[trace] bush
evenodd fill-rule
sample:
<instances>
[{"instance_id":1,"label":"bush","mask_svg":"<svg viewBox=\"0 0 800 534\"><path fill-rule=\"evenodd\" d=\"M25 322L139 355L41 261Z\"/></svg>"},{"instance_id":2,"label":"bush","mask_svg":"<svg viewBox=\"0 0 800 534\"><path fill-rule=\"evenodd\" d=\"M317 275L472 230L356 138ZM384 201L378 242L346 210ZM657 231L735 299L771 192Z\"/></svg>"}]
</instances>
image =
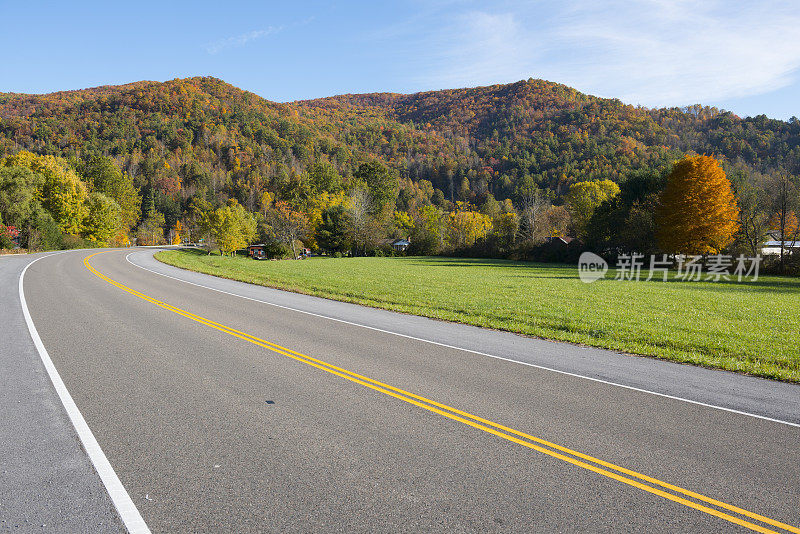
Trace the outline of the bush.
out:
<instances>
[{"instance_id":1,"label":"bush","mask_svg":"<svg viewBox=\"0 0 800 534\"><path fill-rule=\"evenodd\" d=\"M547 242L536 244L530 242L524 243L518 248L512 258L526 261L531 261L549 263L558 263L577 264L581 253L586 250L586 246L578 239L574 239L569 244L565 244L557 242Z\"/></svg>"},{"instance_id":2,"label":"bush","mask_svg":"<svg viewBox=\"0 0 800 534\"><path fill-rule=\"evenodd\" d=\"M335 258L342 258L343 256L341 252L337 251L333 253L332 257Z\"/></svg>"},{"instance_id":3,"label":"bush","mask_svg":"<svg viewBox=\"0 0 800 534\"><path fill-rule=\"evenodd\" d=\"M418 256L428 256L437 254L439 251L439 240L437 236L420 230L412 233L410 247L406 250L407 255Z\"/></svg>"},{"instance_id":4,"label":"bush","mask_svg":"<svg viewBox=\"0 0 800 534\"><path fill-rule=\"evenodd\" d=\"M61 240L61 248L66 250L69 249L94 248L98 245L94 242L90 241L84 239L79 236L72 234L64 234Z\"/></svg>"},{"instance_id":5,"label":"bush","mask_svg":"<svg viewBox=\"0 0 800 534\"><path fill-rule=\"evenodd\" d=\"M265 242L264 251L267 258L272 259L280 259L292 256L291 255L291 251L288 246L275 240L269 240Z\"/></svg>"},{"instance_id":6,"label":"bush","mask_svg":"<svg viewBox=\"0 0 800 534\"><path fill-rule=\"evenodd\" d=\"M780 257L777 255L770 255L763 257L761 268L761 273L766 274L794 276L800 276L800 251L794 251L790 253L786 252L784 256L784 268L782 273L781 270Z\"/></svg>"},{"instance_id":7,"label":"bush","mask_svg":"<svg viewBox=\"0 0 800 534\"><path fill-rule=\"evenodd\" d=\"M0 249L11 249L15 248L15 244L6 230L4 226L0 225Z\"/></svg>"},{"instance_id":8,"label":"bush","mask_svg":"<svg viewBox=\"0 0 800 534\"><path fill-rule=\"evenodd\" d=\"M450 255L457 257L490 258L507 258L510 254L511 250L507 249L502 246L497 236L493 234L490 234L477 240L471 245L467 247L458 248L450 251Z\"/></svg>"},{"instance_id":9,"label":"bush","mask_svg":"<svg viewBox=\"0 0 800 534\"><path fill-rule=\"evenodd\" d=\"M57 250L63 247L63 238L59 227L50 214L44 210L40 210L35 212L32 218L26 237L27 246L29 250Z\"/></svg>"}]
</instances>

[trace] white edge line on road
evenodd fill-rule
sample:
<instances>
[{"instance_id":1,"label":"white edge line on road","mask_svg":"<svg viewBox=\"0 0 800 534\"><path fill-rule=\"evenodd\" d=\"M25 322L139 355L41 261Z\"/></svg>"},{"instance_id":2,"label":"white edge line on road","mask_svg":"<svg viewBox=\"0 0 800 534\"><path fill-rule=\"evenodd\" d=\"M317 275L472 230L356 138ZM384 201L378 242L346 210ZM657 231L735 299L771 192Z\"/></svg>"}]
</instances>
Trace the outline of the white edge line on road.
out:
<instances>
[{"instance_id":1,"label":"white edge line on road","mask_svg":"<svg viewBox=\"0 0 800 534\"><path fill-rule=\"evenodd\" d=\"M23 289L24 276L29 267L39 260L56 254L52 254L37 258L25 266L19 277L19 296L23 312L30 334L51 381L69 417L89 458L98 474L114 504L128 532L132 534L150 534L150 531L132 500L122 484L70 394L54 365L36 329L28 309Z\"/></svg>"},{"instance_id":2,"label":"white edge line on road","mask_svg":"<svg viewBox=\"0 0 800 534\"><path fill-rule=\"evenodd\" d=\"M366 325L294 308L234 293L192 282L152 270L136 264L130 260L132 252L126 255L127 262L136 267L152 273L188 284L275 307L341 323L430 344L527 366L617 387L701 406L800 428L800 424L724 407L636 387L540 365L460 347Z\"/></svg>"}]
</instances>

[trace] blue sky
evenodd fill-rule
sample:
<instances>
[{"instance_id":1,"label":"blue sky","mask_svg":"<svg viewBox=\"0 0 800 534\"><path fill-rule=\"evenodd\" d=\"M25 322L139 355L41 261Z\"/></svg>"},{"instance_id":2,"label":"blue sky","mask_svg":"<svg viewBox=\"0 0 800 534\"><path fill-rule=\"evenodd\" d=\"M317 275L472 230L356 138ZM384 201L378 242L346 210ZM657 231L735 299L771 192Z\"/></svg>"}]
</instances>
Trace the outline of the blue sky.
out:
<instances>
[{"instance_id":1,"label":"blue sky","mask_svg":"<svg viewBox=\"0 0 800 534\"><path fill-rule=\"evenodd\" d=\"M4 51L0 67L0 91L39 93L143 80L161 80L198 75L213 75L271 100L287 101L348 93L381 91L406 92L511 82L532 77L564 83L588 93L652 107L700 103L722 107L743 116L761 114L783 119L800 115L800 3L795 0L721 1L657 0L577 0L514 2L443 0L383 2L240 2L232 0L224 2L24 2L0 0L0 47Z\"/></svg>"}]
</instances>

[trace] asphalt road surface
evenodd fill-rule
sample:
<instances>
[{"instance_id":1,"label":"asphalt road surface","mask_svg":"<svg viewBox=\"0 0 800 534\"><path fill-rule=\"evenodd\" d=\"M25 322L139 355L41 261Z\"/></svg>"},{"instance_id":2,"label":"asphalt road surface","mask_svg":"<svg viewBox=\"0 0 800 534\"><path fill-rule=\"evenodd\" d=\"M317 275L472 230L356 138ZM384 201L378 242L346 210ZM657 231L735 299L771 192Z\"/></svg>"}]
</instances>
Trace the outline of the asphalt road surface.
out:
<instances>
[{"instance_id":1,"label":"asphalt road surface","mask_svg":"<svg viewBox=\"0 0 800 534\"><path fill-rule=\"evenodd\" d=\"M446 531L562 532L800 532L800 387L582 347L530 339L266 289L195 274L155 263L148 250L107 252L81 251L52 255L34 263L25 274L24 290L33 323L69 392L144 520L153 532L345 531L350 532ZM70 473L83 504L64 515L79 515L91 508L100 515L83 520L121 529L98 487L97 477L75 453L73 436L70 450L83 467ZM0 531L15 521L0 490ZM15 468L15 485L37 469L28 462ZM64 497L45 491L53 503ZM9 465L24 463L15 455Z\"/></svg>"}]
</instances>

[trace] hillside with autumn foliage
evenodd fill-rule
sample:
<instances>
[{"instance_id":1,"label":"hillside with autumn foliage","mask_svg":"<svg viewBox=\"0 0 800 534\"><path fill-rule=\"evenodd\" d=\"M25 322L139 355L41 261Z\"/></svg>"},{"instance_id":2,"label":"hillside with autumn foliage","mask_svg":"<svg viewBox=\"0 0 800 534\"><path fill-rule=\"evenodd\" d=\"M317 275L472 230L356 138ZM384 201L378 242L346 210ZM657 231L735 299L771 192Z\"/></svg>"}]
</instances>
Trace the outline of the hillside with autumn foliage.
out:
<instances>
[{"instance_id":1,"label":"hillside with autumn foliage","mask_svg":"<svg viewBox=\"0 0 800 534\"><path fill-rule=\"evenodd\" d=\"M742 119L728 112L700 106L684 109L647 109L626 105L617 100L592 97L565 86L538 79L506 85L429 92L410 95L386 94L347 95L287 104L273 103L213 78L193 78L162 83L144 82L43 95L0 94L0 154L26 149L36 153L72 157L100 154L110 155L145 186L151 183L159 192L192 194L199 185L243 199L247 190L281 183L320 159L331 163L345 176L361 161L376 156L398 172L401 179L428 179L449 201L478 199L489 190L498 200L513 197L522 180L562 193L576 181L606 179L620 182L637 170L662 171L686 152L713 154L732 162L737 160L761 172L781 170L794 174L800 173L800 121L785 122L761 117Z\"/></svg>"},{"instance_id":2,"label":"hillside with autumn foliage","mask_svg":"<svg viewBox=\"0 0 800 534\"><path fill-rule=\"evenodd\" d=\"M331 208L345 206L352 227L354 205L362 204L365 237L359 237L364 251L387 237L417 234L414 243L428 243L419 252L463 249L493 237L492 254L507 254L521 243L535 244L552 235L569 235L611 243L614 230L587 223L594 212L577 213L569 191L607 189L606 182L619 185L632 210L651 211L653 201L673 163L688 153L713 155L721 161L736 189L768 191L775 175L800 175L800 120L776 121L762 116L744 119L711 107L649 109L587 95L560 84L535 79L504 85L427 92L408 95L384 93L340 96L288 103L274 103L212 77L143 82L40 95L0 93L0 159L24 152L58 159L39 166L76 170L116 166L137 192L139 202L117 198L116 203L141 206L138 220L116 229L133 237L143 224L156 242L161 228L165 239L180 221L185 232L199 227L200 214L235 203L260 220L262 240L276 227L268 222L275 210L302 216L304 231L292 235L311 247L319 246L321 226L340 224ZM83 181L115 181L94 176ZM63 228L81 228L75 223L61 223ZM635 236L638 243L653 236Z\"/></svg>"},{"instance_id":3,"label":"hillside with autumn foliage","mask_svg":"<svg viewBox=\"0 0 800 534\"><path fill-rule=\"evenodd\" d=\"M409 95L387 94L346 95L298 103L309 116L336 123L345 117L376 117L397 122L447 140L450 150L442 155L445 165L476 171L476 176L466 173L471 183L480 187L484 182L493 190L512 192L516 179L529 174L540 184L556 189L587 179L609 179L621 182L631 171L662 169L686 152L714 154L730 161L741 161L759 171L780 170L795 174L800 172L800 120L787 122L760 117L742 119L731 113L708 107L649 109L626 105L615 99L602 99L584 94L566 86L541 80L529 80L506 85L428 92ZM419 169L416 161L392 141L390 132L379 154L413 170ZM419 171L425 177L436 177L436 173L428 169Z\"/></svg>"}]
</instances>

